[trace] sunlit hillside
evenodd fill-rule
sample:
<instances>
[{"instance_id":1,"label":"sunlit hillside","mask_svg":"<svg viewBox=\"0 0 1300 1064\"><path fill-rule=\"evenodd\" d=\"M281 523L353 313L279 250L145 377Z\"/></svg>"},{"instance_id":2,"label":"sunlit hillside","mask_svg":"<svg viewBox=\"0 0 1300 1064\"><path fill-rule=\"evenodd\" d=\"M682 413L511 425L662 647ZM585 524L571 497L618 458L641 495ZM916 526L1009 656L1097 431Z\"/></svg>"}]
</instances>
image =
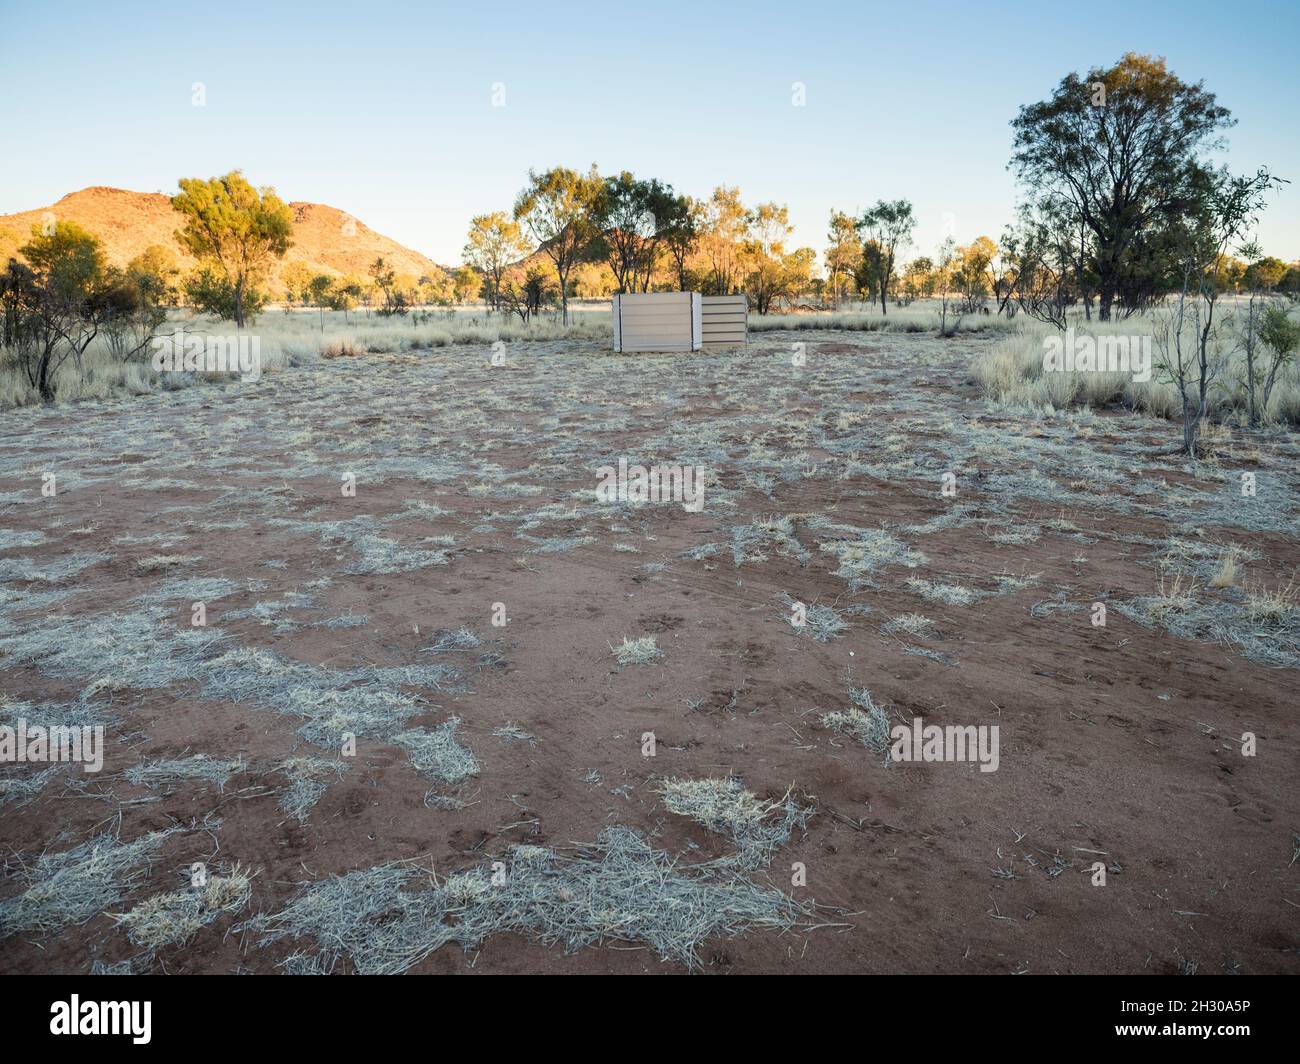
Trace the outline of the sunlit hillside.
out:
<instances>
[{"instance_id":1,"label":"sunlit hillside","mask_svg":"<svg viewBox=\"0 0 1300 1064\"><path fill-rule=\"evenodd\" d=\"M50 221L73 221L101 239L109 264L123 266L153 245L172 249L182 269L194 268L196 262L175 239L175 233L185 222L171 206L170 197L160 193L138 192L95 185L67 195L48 206L0 217L0 261L6 260L31 238L31 228ZM377 257L383 257L397 273L419 277L436 275L441 268L429 258L369 228L365 223L329 205L296 201L289 204L293 214L293 244L271 273L273 282L293 263L302 263L314 272L363 276Z\"/></svg>"}]
</instances>

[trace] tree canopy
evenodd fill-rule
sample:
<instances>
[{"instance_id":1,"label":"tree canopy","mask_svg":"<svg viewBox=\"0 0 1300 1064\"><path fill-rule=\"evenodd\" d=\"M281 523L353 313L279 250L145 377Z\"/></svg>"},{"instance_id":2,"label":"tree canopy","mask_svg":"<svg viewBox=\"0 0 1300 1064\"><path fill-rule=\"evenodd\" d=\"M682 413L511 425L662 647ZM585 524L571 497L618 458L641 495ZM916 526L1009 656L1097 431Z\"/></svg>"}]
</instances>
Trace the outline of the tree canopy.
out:
<instances>
[{"instance_id":1,"label":"tree canopy","mask_svg":"<svg viewBox=\"0 0 1300 1064\"><path fill-rule=\"evenodd\" d=\"M185 217L185 227L177 233L178 241L207 267L202 283L192 288L191 295L207 310L233 319L238 329L243 327L257 301L257 290L273 260L282 256L290 245L293 227L291 211L270 188L256 189L237 171L206 180L181 178L180 193L172 198L172 206Z\"/></svg>"}]
</instances>

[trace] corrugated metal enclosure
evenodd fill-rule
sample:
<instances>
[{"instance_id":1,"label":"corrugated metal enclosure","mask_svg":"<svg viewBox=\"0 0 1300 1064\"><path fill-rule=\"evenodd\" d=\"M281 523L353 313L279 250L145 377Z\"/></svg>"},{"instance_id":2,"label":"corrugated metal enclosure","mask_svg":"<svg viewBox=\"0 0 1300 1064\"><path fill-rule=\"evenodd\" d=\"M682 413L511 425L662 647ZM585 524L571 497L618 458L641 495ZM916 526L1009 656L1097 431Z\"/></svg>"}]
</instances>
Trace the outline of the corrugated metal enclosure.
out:
<instances>
[{"instance_id":1,"label":"corrugated metal enclosure","mask_svg":"<svg viewBox=\"0 0 1300 1064\"><path fill-rule=\"evenodd\" d=\"M745 344L747 339L747 296L743 294L720 296L703 296L702 304L703 347L737 346Z\"/></svg>"},{"instance_id":2,"label":"corrugated metal enclosure","mask_svg":"<svg viewBox=\"0 0 1300 1064\"><path fill-rule=\"evenodd\" d=\"M703 335L701 294L696 292L669 292L665 293L627 293L613 295L614 350L623 352L670 351L693 351L701 349Z\"/></svg>"}]
</instances>

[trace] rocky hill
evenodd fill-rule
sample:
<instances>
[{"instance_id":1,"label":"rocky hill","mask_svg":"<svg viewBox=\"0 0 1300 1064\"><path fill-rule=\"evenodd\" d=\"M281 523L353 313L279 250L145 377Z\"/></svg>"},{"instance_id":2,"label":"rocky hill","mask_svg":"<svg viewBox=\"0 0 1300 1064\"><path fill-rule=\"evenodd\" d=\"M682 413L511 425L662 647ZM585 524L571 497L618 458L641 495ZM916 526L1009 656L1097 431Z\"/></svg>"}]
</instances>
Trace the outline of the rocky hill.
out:
<instances>
[{"instance_id":1,"label":"rocky hill","mask_svg":"<svg viewBox=\"0 0 1300 1064\"><path fill-rule=\"evenodd\" d=\"M194 259L183 252L174 235L184 223L166 195L95 186L65 196L51 206L0 216L0 262L5 261L30 239L32 225L40 225L51 212L56 219L73 221L102 239L110 263L123 265L153 244L172 248L184 268L194 265ZM425 256L375 231L341 210L322 204L293 201L294 243L277 267L276 273L292 262L303 261L315 272L364 277L375 258L382 256L399 275L432 276L443 268Z\"/></svg>"}]
</instances>

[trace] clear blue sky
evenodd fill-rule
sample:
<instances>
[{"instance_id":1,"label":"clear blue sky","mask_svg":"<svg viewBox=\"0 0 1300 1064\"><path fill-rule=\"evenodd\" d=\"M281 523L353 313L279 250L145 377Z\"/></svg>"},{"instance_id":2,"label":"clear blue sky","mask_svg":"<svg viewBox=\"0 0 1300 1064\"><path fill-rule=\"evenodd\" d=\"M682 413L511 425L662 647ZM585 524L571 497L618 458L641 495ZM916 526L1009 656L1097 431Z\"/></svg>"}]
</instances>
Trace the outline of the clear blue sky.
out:
<instances>
[{"instance_id":1,"label":"clear blue sky","mask_svg":"<svg viewBox=\"0 0 1300 1064\"><path fill-rule=\"evenodd\" d=\"M1274 200L1259 230L1266 251L1290 260L1300 257L1300 83L1294 1L1251 3L1145 0L1015 3L921 0L903 2L577 3L281 3L156 4L0 0L0 99L6 100L0 213L37 208L88 184L173 193L180 176L211 176L239 166L254 183L273 185L284 198L328 203L443 263L457 262L471 215L509 207L529 168L562 164L659 177L698 197L719 183L739 184L745 203L787 203L799 243L823 249L829 209L859 210L879 198L909 197L919 214L915 253L931 253L949 222L958 241L999 233L1013 211L1009 123L1019 105L1045 98L1065 73L1116 60L1126 49L1162 55L1183 79L1202 80L1237 117L1227 161L1240 172L1264 165L1295 182ZM806 107L791 106L793 82L806 84ZM206 85L206 107L191 106L192 83ZM492 107L492 85L505 83L505 107Z\"/></svg>"}]
</instances>

